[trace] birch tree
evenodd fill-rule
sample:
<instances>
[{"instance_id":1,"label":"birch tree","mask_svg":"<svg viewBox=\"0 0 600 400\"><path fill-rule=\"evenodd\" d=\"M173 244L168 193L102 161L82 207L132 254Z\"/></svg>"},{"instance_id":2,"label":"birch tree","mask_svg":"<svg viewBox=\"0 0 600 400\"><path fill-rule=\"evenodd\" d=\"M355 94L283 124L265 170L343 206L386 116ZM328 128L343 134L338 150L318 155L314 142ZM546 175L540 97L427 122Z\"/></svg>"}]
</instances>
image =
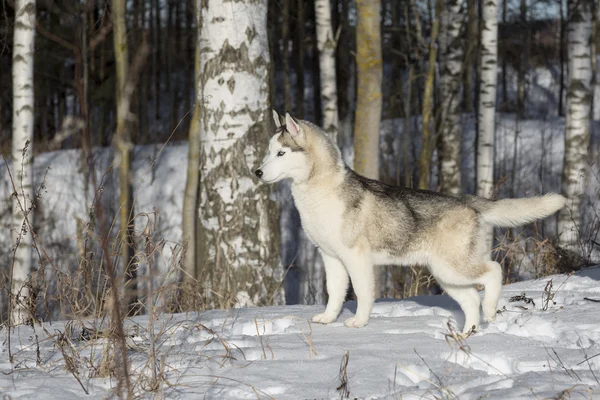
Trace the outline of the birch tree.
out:
<instances>
[{"instance_id":1,"label":"birch tree","mask_svg":"<svg viewBox=\"0 0 600 400\"><path fill-rule=\"evenodd\" d=\"M578 227L581 220L581 203L586 183L587 164L586 160L590 137L592 62L591 42L592 34L592 6L593 0L567 0L568 26L567 31L568 65L568 84L566 96L566 104L565 147L562 180L562 193L567 199L567 206L559 211L558 218L558 231L560 235L560 243L562 247L573 250L577 247L579 235Z\"/></svg>"},{"instance_id":2,"label":"birch tree","mask_svg":"<svg viewBox=\"0 0 600 400\"><path fill-rule=\"evenodd\" d=\"M33 238L30 229L32 220L33 182L33 162L34 98L34 52L36 7L35 0L16 0L12 66L13 95L12 140L12 157L16 194L13 198L12 207L12 240L15 247L12 268L11 309L11 323L16 324L24 323L27 318L26 311L26 302L28 298L28 292L24 285L26 280L32 269L32 248Z\"/></svg>"},{"instance_id":3,"label":"birch tree","mask_svg":"<svg viewBox=\"0 0 600 400\"><path fill-rule=\"evenodd\" d=\"M445 0L440 20L440 86L442 106L441 137L441 147L440 190L443 192L457 194L461 192L460 158L461 130L460 88L464 54L463 45L460 35L462 18L461 14L462 0Z\"/></svg>"},{"instance_id":4,"label":"birch tree","mask_svg":"<svg viewBox=\"0 0 600 400\"><path fill-rule=\"evenodd\" d=\"M321 103L323 123L323 128L335 141L338 128L338 110L336 80L335 50L336 44L332 29L330 0L315 0L315 13L316 25L317 45L319 52L319 63Z\"/></svg>"},{"instance_id":5,"label":"birch tree","mask_svg":"<svg viewBox=\"0 0 600 400\"><path fill-rule=\"evenodd\" d=\"M497 82L497 0L487 0L483 3L480 56L480 75L478 121L477 161L476 165L477 183L477 195L490 198L493 193L493 174L495 117ZM493 242L493 230L490 226L486 233L486 240L487 248L491 250Z\"/></svg>"},{"instance_id":6,"label":"birch tree","mask_svg":"<svg viewBox=\"0 0 600 400\"><path fill-rule=\"evenodd\" d=\"M204 0L201 4L200 45L200 86L202 90L203 108L201 115L201 172L199 213L202 226L202 248L198 249L201 262L201 279L213 305L224 307L234 305L263 305L281 302L281 270L277 205L270 197L272 188L255 180L251 172L265 155L273 128L268 86L269 56L267 33L267 0Z\"/></svg>"},{"instance_id":7,"label":"birch tree","mask_svg":"<svg viewBox=\"0 0 600 400\"><path fill-rule=\"evenodd\" d=\"M380 0L357 0L356 54L357 74L357 103L355 117L354 140L354 168L360 174L372 179L377 179L379 175L379 164L378 160L379 148L379 136L382 105L382 93L381 88L383 71L382 66L380 14L381 5Z\"/></svg>"}]
</instances>

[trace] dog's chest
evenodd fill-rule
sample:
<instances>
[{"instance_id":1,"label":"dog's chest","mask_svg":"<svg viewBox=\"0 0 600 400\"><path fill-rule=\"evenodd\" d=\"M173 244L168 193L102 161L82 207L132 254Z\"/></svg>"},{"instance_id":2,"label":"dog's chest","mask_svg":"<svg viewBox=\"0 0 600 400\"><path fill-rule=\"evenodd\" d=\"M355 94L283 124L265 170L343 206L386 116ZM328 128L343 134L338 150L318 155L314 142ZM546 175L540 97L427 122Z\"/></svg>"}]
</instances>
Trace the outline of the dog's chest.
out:
<instances>
[{"instance_id":1,"label":"dog's chest","mask_svg":"<svg viewBox=\"0 0 600 400\"><path fill-rule=\"evenodd\" d=\"M328 254L335 255L340 249L342 245L341 236L341 230L344 208L344 203L334 193L316 190L308 192L293 190L294 199L300 215L303 229L310 240Z\"/></svg>"}]
</instances>

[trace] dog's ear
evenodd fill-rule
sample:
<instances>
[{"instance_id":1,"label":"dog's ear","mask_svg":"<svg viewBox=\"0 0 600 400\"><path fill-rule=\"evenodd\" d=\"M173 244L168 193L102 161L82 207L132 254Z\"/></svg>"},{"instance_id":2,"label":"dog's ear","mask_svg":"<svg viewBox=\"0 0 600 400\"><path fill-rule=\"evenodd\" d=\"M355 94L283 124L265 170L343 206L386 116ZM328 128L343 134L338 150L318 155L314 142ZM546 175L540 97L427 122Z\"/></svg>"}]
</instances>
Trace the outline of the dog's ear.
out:
<instances>
[{"instance_id":1,"label":"dog's ear","mask_svg":"<svg viewBox=\"0 0 600 400\"><path fill-rule=\"evenodd\" d=\"M277 112L274 109L272 110L274 122L277 129L281 127L281 121L279 116Z\"/></svg>"},{"instance_id":2,"label":"dog's ear","mask_svg":"<svg viewBox=\"0 0 600 400\"><path fill-rule=\"evenodd\" d=\"M296 119L295 119L288 113L286 113L286 128L289 133L293 136L297 136L301 134L300 127Z\"/></svg>"}]
</instances>

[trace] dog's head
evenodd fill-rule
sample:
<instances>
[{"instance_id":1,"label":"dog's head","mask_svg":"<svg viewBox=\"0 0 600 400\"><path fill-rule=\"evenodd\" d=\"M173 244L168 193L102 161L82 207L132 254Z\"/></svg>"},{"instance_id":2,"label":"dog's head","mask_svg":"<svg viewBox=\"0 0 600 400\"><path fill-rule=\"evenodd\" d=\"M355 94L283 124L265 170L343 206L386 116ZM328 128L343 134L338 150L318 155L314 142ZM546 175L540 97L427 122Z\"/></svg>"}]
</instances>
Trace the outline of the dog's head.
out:
<instances>
[{"instance_id":1,"label":"dog's head","mask_svg":"<svg viewBox=\"0 0 600 400\"><path fill-rule=\"evenodd\" d=\"M311 171L310 164L306 150L307 146L307 135L306 128L302 122L295 119L286 113L284 125L282 125L278 114L273 110L273 116L276 128L275 135L270 139L268 153L260 167L255 171L255 175L264 182L269 183L274 183L289 178L295 181L305 181L308 177Z\"/></svg>"}]
</instances>

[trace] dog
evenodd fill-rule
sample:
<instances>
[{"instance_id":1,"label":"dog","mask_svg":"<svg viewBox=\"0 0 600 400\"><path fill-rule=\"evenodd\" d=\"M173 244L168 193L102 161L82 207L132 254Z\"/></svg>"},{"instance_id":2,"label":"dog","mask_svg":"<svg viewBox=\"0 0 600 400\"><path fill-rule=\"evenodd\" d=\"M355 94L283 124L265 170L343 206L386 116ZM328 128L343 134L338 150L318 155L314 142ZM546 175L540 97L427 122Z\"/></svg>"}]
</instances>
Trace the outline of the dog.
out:
<instances>
[{"instance_id":1,"label":"dog","mask_svg":"<svg viewBox=\"0 0 600 400\"><path fill-rule=\"evenodd\" d=\"M336 321L341 311L350 278L357 298L357 312L344 322L346 327L360 328L368 323L374 300L375 273L373 268L378 265L425 265L444 291L459 304L465 315L464 336L473 333L480 323L480 305L487 320L494 321L501 289L503 276L500 264L491 260L484 239L487 226L514 227L550 216L565 205L566 200L562 195L554 194L528 198L493 200L467 195L458 196L393 186L361 176L345 165L338 147L321 128L308 121L298 120L286 113L284 126L277 113L273 111L276 130L269 143L268 153L255 174L261 181L270 184L290 178L292 194L301 218L302 226L310 240L318 247L324 262L329 299L324 312L313 316L312 322L326 324ZM476 284L484 285L485 291L482 303Z\"/></svg>"}]
</instances>

